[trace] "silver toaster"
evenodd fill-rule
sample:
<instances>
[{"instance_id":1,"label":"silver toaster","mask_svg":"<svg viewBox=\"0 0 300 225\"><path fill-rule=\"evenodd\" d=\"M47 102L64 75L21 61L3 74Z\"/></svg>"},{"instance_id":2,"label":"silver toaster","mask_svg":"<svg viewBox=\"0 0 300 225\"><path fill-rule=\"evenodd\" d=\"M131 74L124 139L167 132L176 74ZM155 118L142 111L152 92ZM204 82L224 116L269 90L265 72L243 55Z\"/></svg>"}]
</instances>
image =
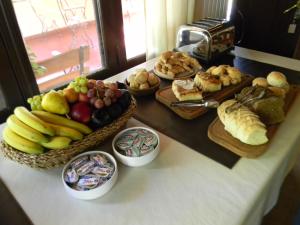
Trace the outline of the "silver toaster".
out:
<instances>
[{"instance_id":1,"label":"silver toaster","mask_svg":"<svg viewBox=\"0 0 300 225\"><path fill-rule=\"evenodd\" d=\"M209 18L201 19L190 24L180 26L177 36L176 51L185 52L197 58L201 61L205 61L208 62L229 51L234 48L235 30L234 26L230 22L225 20Z\"/></svg>"}]
</instances>

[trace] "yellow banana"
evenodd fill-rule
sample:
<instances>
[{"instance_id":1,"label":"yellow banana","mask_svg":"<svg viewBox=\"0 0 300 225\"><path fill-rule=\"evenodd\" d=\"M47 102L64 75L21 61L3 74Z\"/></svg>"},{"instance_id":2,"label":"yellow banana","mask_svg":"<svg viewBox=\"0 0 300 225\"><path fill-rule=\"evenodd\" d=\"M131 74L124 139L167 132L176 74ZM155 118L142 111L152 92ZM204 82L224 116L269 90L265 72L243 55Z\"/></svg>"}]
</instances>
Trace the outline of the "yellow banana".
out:
<instances>
[{"instance_id":1,"label":"yellow banana","mask_svg":"<svg viewBox=\"0 0 300 225\"><path fill-rule=\"evenodd\" d=\"M53 124L60 125L72 128L77 130L84 134L90 134L92 131L89 127L83 124L70 119L47 112L43 111L32 111L32 113L41 119L45 121Z\"/></svg>"},{"instance_id":2,"label":"yellow banana","mask_svg":"<svg viewBox=\"0 0 300 225\"><path fill-rule=\"evenodd\" d=\"M68 137L72 139L73 140L81 140L83 137L82 133L72 128L67 127L59 125L51 124L49 123L47 124L55 130L55 134L58 136Z\"/></svg>"},{"instance_id":3,"label":"yellow banana","mask_svg":"<svg viewBox=\"0 0 300 225\"><path fill-rule=\"evenodd\" d=\"M39 154L43 153L43 147L39 144L28 140L22 137L15 133L7 126L4 129L3 134L3 138L6 143L12 147L18 150L31 154Z\"/></svg>"},{"instance_id":4,"label":"yellow banana","mask_svg":"<svg viewBox=\"0 0 300 225\"><path fill-rule=\"evenodd\" d=\"M56 137L51 137L49 142L45 143L42 143L42 146L46 147L44 148L53 149L60 149L65 148L69 146L72 140L71 139L67 137L55 136Z\"/></svg>"},{"instance_id":5,"label":"yellow banana","mask_svg":"<svg viewBox=\"0 0 300 225\"><path fill-rule=\"evenodd\" d=\"M37 130L42 133L47 134L51 136L54 136L55 134L54 130L49 126L42 120L36 116L34 115L24 107L20 106L15 108L14 112L18 119L20 120L27 125Z\"/></svg>"},{"instance_id":6,"label":"yellow banana","mask_svg":"<svg viewBox=\"0 0 300 225\"><path fill-rule=\"evenodd\" d=\"M38 131L27 125L19 120L16 116L17 115L10 115L6 121L9 128L14 132L22 137L23 137L31 141L39 143L46 142L50 141L48 139L48 138Z\"/></svg>"}]
</instances>

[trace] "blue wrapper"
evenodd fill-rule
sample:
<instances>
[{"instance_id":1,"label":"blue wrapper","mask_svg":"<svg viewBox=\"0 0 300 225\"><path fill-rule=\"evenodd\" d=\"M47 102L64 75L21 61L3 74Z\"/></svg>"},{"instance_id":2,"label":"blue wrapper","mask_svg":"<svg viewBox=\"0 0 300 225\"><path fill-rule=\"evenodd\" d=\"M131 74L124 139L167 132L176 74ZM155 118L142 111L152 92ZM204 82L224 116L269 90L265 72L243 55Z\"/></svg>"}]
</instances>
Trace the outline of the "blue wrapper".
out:
<instances>
[{"instance_id":1,"label":"blue wrapper","mask_svg":"<svg viewBox=\"0 0 300 225\"><path fill-rule=\"evenodd\" d=\"M74 169L76 170L76 169L80 167L87 162L88 162L88 156L84 156L82 157L81 157L72 162L70 166Z\"/></svg>"},{"instance_id":2,"label":"blue wrapper","mask_svg":"<svg viewBox=\"0 0 300 225\"><path fill-rule=\"evenodd\" d=\"M96 187L100 183L100 179L97 175L91 174L87 174L89 175L86 175L80 178L77 184L78 187L83 188L90 188L88 189Z\"/></svg>"},{"instance_id":3,"label":"blue wrapper","mask_svg":"<svg viewBox=\"0 0 300 225\"><path fill-rule=\"evenodd\" d=\"M87 162L77 169L76 171L79 176L82 176L87 174L91 172L95 166L95 161L89 161Z\"/></svg>"},{"instance_id":4,"label":"blue wrapper","mask_svg":"<svg viewBox=\"0 0 300 225\"><path fill-rule=\"evenodd\" d=\"M68 169L65 174L64 179L67 183L73 184L77 182L79 178L78 174L76 173L75 169Z\"/></svg>"}]
</instances>

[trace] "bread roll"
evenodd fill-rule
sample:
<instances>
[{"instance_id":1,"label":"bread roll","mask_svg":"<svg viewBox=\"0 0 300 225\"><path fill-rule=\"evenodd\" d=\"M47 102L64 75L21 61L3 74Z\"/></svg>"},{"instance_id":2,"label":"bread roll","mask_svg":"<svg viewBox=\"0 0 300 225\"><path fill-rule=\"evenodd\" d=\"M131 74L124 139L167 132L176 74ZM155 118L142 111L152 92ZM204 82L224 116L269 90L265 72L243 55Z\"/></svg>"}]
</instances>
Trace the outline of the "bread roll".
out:
<instances>
[{"instance_id":1,"label":"bread roll","mask_svg":"<svg viewBox=\"0 0 300 225\"><path fill-rule=\"evenodd\" d=\"M148 72L142 71L140 72L138 72L135 77L135 81L140 84L146 83L148 79Z\"/></svg>"},{"instance_id":2,"label":"bread roll","mask_svg":"<svg viewBox=\"0 0 300 225\"><path fill-rule=\"evenodd\" d=\"M140 84L134 80L135 81L130 82L130 88L137 89L139 89Z\"/></svg>"},{"instance_id":3,"label":"bread roll","mask_svg":"<svg viewBox=\"0 0 300 225\"><path fill-rule=\"evenodd\" d=\"M276 96L284 98L286 93L284 89L282 88L270 86L270 87L267 88L272 91L274 94Z\"/></svg>"},{"instance_id":4,"label":"bread roll","mask_svg":"<svg viewBox=\"0 0 300 225\"><path fill-rule=\"evenodd\" d=\"M129 77L127 79L128 83L132 83L135 79L135 74L133 74L129 75Z\"/></svg>"},{"instance_id":5,"label":"bread roll","mask_svg":"<svg viewBox=\"0 0 300 225\"><path fill-rule=\"evenodd\" d=\"M256 78L252 81L252 86L256 86L257 85L263 87L268 87L268 83L266 78L260 77Z\"/></svg>"},{"instance_id":6,"label":"bread roll","mask_svg":"<svg viewBox=\"0 0 300 225\"><path fill-rule=\"evenodd\" d=\"M145 90L150 88L149 84L147 82L142 84L139 86L140 91L141 90Z\"/></svg>"},{"instance_id":7,"label":"bread roll","mask_svg":"<svg viewBox=\"0 0 300 225\"><path fill-rule=\"evenodd\" d=\"M285 94L286 93L289 91L290 87L290 86L287 82L286 84L281 87L281 88L285 90Z\"/></svg>"},{"instance_id":8,"label":"bread roll","mask_svg":"<svg viewBox=\"0 0 300 225\"><path fill-rule=\"evenodd\" d=\"M154 73L149 73L148 80L148 84L149 82L150 86L154 86L154 85L158 84L159 80L160 79L153 74Z\"/></svg>"},{"instance_id":9,"label":"bread roll","mask_svg":"<svg viewBox=\"0 0 300 225\"><path fill-rule=\"evenodd\" d=\"M286 85L287 84L288 84L287 80L284 74L281 73L276 71L272 71L274 72L269 73L267 77L268 84L272 86L278 87L282 87Z\"/></svg>"},{"instance_id":10,"label":"bread roll","mask_svg":"<svg viewBox=\"0 0 300 225\"><path fill-rule=\"evenodd\" d=\"M260 121L258 116L254 113L250 111L247 107L241 106L235 110L230 112L226 112L226 109L234 104L238 102L235 100L229 100L222 103L217 109L218 115L221 121L224 125L226 131L227 131L234 137L238 139L242 142L251 145L258 145L265 144L268 140L266 135L267 131L265 125Z\"/></svg>"}]
</instances>

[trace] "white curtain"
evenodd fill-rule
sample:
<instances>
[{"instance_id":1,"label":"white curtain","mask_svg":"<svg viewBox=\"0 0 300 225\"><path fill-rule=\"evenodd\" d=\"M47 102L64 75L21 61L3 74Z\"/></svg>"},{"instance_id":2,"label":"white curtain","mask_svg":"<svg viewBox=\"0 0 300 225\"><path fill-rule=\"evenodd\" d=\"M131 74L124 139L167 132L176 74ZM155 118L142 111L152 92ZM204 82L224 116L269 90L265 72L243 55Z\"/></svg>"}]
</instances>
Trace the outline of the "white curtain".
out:
<instances>
[{"instance_id":1,"label":"white curtain","mask_svg":"<svg viewBox=\"0 0 300 225\"><path fill-rule=\"evenodd\" d=\"M203 0L145 0L145 10L146 32L146 54L148 59L155 57L164 51L171 50L175 47L176 43L176 36L179 26L193 21L200 18L203 13Z\"/></svg>"}]
</instances>

